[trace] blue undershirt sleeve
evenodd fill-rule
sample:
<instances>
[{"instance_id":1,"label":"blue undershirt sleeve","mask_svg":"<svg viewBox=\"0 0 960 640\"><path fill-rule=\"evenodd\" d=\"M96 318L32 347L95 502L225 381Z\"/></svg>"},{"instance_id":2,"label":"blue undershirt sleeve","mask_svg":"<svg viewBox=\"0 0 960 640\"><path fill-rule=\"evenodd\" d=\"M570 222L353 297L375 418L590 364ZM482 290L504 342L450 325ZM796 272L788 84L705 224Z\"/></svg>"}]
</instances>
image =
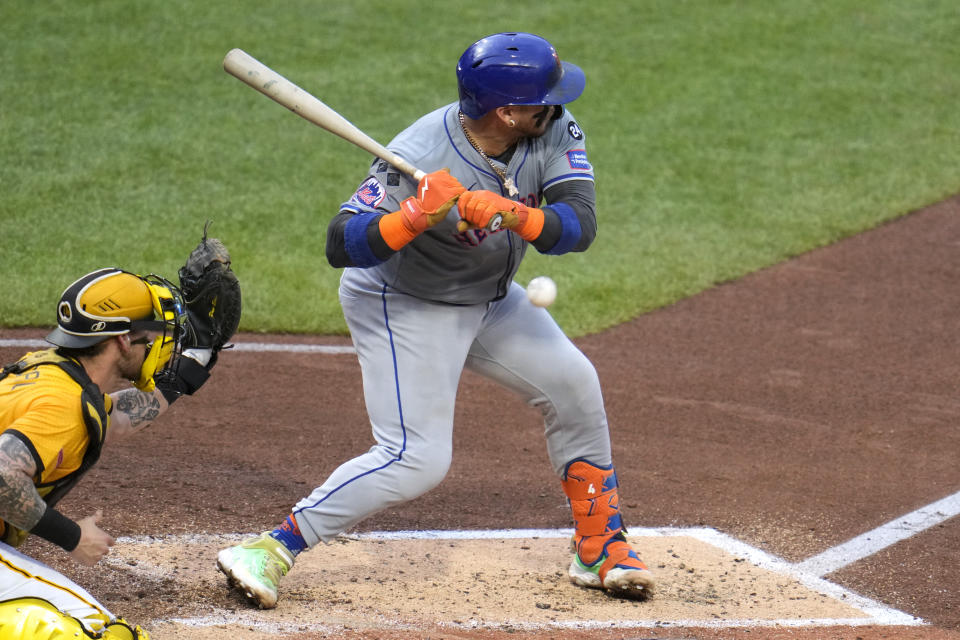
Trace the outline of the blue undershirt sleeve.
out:
<instances>
[{"instance_id":1,"label":"blue undershirt sleeve","mask_svg":"<svg viewBox=\"0 0 960 640\"><path fill-rule=\"evenodd\" d=\"M553 247L542 253L553 255L560 255L568 252L574 248L578 243L581 237L582 232L579 220L572 207L566 203L560 202L549 204L549 209L556 213L561 223L561 235Z\"/></svg>"},{"instance_id":2,"label":"blue undershirt sleeve","mask_svg":"<svg viewBox=\"0 0 960 640\"><path fill-rule=\"evenodd\" d=\"M351 216L344 228L344 246L347 254L352 263L358 267L369 267L374 266L383 262L374 253L369 243L367 235L367 227L380 214L372 213L361 213Z\"/></svg>"}]
</instances>

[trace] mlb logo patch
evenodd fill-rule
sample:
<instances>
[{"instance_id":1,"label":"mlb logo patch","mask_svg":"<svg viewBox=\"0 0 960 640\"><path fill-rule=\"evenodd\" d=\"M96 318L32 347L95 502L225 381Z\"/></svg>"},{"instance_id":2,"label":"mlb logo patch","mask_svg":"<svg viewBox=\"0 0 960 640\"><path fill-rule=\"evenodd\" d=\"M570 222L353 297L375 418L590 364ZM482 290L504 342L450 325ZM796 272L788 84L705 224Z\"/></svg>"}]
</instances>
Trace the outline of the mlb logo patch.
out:
<instances>
[{"instance_id":1,"label":"mlb logo patch","mask_svg":"<svg viewBox=\"0 0 960 640\"><path fill-rule=\"evenodd\" d=\"M385 192L380 182L374 177L370 177L363 182L352 197L353 200L366 207L375 208L384 200Z\"/></svg>"},{"instance_id":2,"label":"mlb logo patch","mask_svg":"<svg viewBox=\"0 0 960 640\"><path fill-rule=\"evenodd\" d=\"M575 149L567 152L566 155L571 169L582 171L589 171L593 169L587 158L586 150L581 149Z\"/></svg>"}]
</instances>

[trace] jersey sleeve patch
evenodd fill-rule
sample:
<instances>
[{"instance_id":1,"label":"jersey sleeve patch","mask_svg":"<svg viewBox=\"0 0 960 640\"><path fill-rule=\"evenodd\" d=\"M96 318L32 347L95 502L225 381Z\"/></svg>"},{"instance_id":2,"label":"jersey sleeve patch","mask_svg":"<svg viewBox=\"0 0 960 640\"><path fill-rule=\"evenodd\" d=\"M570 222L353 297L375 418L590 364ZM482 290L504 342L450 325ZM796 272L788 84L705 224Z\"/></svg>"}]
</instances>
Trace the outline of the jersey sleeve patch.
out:
<instances>
[{"instance_id":1,"label":"jersey sleeve patch","mask_svg":"<svg viewBox=\"0 0 960 640\"><path fill-rule=\"evenodd\" d=\"M579 171L592 171L592 167L587 158L587 154L585 149L573 149L566 152L568 162L571 169Z\"/></svg>"},{"instance_id":2,"label":"jersey sleeve patch","mask_svg":"<svg viewBox=\"0 0 960 640\"><path fill-rule=\"evenodd\" d=\"M385 198L385 191L379 180L375 177L371 176L363 182L351 198L351 200L365 207L372 208L376 208Z\"/></svg>"}]
</instances>

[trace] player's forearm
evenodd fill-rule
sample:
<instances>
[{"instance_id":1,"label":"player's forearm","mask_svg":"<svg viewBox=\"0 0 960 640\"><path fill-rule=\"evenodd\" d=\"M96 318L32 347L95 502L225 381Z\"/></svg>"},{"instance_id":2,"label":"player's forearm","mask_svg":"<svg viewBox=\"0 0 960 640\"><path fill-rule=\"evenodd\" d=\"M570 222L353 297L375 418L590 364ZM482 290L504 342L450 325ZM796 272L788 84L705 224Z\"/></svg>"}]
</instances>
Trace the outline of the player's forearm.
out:
<instances>
[{"instance_id":1,"label":"player's forearm","mask_svg":"<svg viewBox=\"0 0 960 640\"><path fill-rule=\"evenodd\" d=\"M19 439L9 434L3 434L0 438L0 518L21 529L30 530L39 522L46 508L45 504L33 484L32 475L35 470L35 464L28 449Z\"/></svg>"},{"instance_id":2,"label":"player's forearm","mask_svg":"<svg viewBox=\"0 0 960 640\"><path fill-rule=\"evenodd\" d=\"M332 267L339 268L352 266L361 267L374 266L386 260L395 253L384 240L377 223L382 214L368 213L356 213L348 211L342 211L329 223L327 231L326 256Z\"/></svg>"},{"instance_id":3,"label":"player's forearm","mask_svg":"<svg viewBox=\"0 0 960 640\"><path fill-rule=\"evenodd\" d=\"M543 207L544 215L544 225L541 234L531 243L540 253L555 254L585 251L595 239L597 229L595 207L595 194L593 182L578 180L564 182L547 190L544 195L550 204Z\"/></svg>"},{"instance_id":4,"label":"player's forearm","mask_svg":"<svg viewBox=\"0 0 960 640\"><path fill-rule=\"evenodd\" d=\"M110 394L113 401L113 410L111 414L110 428L107 433L107 442L115 441L145 428L166 411L168 404L160 391L144 392L134 388L129 388Z\"/></svg>"}]
</instances>

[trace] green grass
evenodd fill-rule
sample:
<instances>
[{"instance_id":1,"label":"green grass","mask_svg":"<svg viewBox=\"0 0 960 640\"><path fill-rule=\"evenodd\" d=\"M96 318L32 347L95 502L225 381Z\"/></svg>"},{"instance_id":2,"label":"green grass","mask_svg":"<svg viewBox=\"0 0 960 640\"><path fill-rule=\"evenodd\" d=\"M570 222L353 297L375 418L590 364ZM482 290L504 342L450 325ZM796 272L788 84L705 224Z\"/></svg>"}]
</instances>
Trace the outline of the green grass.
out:
<instances>
[{"instance_id":1,"label":"green grass","mask_svg":"<svg viewBox=\"0 0 960 640\"><path fill-rule=\"evenodd\" d=\"M107 265L172 276L199 237L205 219L230 248L244 289L243 330L345 333L336 295L339 274L324 261L325 225L365 175L368 155L292 114L222 71L222 58L238 46L313 93L382 143L426 111L456 99L455 62L465 47L479 37L504 29L541 33L588 74L587 91L571 107L587 134L589 154L596 169L600 234L588 253L557 258L530 254L517 277L523 284L538 273L552 275L561 289L553 314L572 336L597 331L710 287L843 238L960 192L960 44L960 15L953 0L811 0L572 2L329 2L294 0L272 5L259 2L35 2L8 0L1 9L0 92L0 326L48 326L61 289L84 272Z\"/></svg>"}]
</instances>

